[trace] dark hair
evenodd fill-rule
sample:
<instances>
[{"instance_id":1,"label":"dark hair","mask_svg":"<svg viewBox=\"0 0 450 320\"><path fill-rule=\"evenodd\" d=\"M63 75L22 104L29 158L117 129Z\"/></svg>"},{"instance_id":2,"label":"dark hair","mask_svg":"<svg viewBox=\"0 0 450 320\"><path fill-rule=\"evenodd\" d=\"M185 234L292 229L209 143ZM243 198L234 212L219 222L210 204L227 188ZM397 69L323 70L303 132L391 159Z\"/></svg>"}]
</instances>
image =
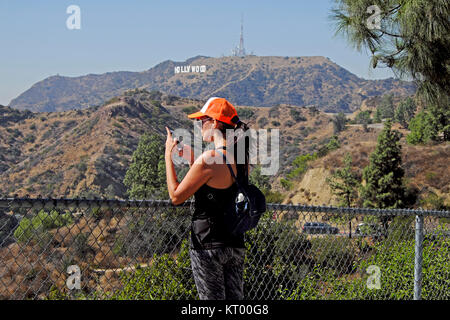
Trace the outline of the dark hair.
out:
<instances>
[{"instance_id":1,"label":"dark hair","mask_svg":"<svg viewBox=\"0 0 450 320\"><path fill-rule=\"evenodd\" d=\"M229 124L219 121L217 121L223 125L218 128L222 133L225 137L227 130L233 129L235 134L234 133L234 143L233 147L234 155L234 160L236 164L237 172L237 176L240 181L248 182L248 175L249 157L250 141L250 137L244 133L249 129L248 124L238 120L236 126L233 126ZM238 163L238 148L237 146L240 142L243 137L245 142L244 149L244 163ZM238 130L242 131L242 136L236 134Z\"/></svg>"}]
</instances>

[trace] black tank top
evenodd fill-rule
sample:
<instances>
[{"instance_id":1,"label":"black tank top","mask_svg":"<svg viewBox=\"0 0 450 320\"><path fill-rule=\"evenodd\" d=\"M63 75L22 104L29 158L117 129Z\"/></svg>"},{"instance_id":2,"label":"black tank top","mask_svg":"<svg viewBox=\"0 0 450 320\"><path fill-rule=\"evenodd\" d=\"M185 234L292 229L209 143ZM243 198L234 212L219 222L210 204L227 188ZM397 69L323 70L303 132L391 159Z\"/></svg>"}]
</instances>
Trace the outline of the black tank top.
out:
<instances>
[{"instance_id":1,"label":"black tank top","mask_svg":"<svg viewBox=\"0 0 450 320\"><path fill-rule=\"evenodd\" d=\"M224 212L225 204L233 199L237 188L235 181L229 188L221 189L211 187L205 184L200 187L194 195L195 199L195 210L193 214L191 228L191 248L196 250L220 248L227 247L244 248L244 235L233 236L227 232L225 227Z\"/></svg>"}]
</instances>

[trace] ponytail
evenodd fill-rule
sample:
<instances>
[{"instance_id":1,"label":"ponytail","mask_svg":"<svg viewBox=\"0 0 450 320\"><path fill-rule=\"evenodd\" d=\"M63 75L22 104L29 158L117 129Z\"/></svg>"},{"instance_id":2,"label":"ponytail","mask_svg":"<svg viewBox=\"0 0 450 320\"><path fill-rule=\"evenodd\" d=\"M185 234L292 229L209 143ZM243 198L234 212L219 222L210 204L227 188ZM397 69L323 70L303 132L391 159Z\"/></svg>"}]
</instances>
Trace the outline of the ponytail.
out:
<instances>
[{"instance_id":1,"label":"ponytail","mask_svg":"<svg viewBox=\"0 0 450 320\"><path fill-rule=\"evenodd\" d=\"M234 130L234 140L232 149L234 152L234 162L236 163L237 173L237 177L240 182L248 183L249 152L250 146L250 138L246 132L250 129L247 123L243 122L236 117L236 127L229 124L219 121L222 125L219 129L225 136L227 130ZM242 160L242 154L238 159L238 150L239 152L238 144L242 144L242 138L244 138L244 163L237 160Z\"/></svg>"},{"instance_id":2,"label":"ponytail","mask_svg":"<svg viewBox=\"0 0 450 320\"><path fill-rule=\"evenodd\" d=\"M250 137L245 133L249 128L248 124L238 120L236 127L234 128L235 132L234 150L234 159L236 164L237 172L237 176L239 180L245 182L243 183L248 183L248 177L249 157L250 141ZM241 143L241 138L244 138L244 164L238 162L238 143Z\"/></svg>"}]
</instances>

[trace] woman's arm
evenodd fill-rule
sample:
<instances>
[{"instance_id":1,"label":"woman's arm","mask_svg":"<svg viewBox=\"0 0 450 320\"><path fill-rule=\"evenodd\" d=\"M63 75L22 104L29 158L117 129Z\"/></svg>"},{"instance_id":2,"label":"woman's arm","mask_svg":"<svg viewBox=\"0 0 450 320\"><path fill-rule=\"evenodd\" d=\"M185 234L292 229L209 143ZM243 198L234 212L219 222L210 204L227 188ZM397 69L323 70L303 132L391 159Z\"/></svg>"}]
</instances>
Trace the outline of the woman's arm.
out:
<instances>
[{"instance_id":1,"label":"woman's arm","mask_svg":"<svg viewBox=\"0 0 450 320\"><path fill-rule=\"evenodd\" d=\"M180 156L187 160L190 167L191 167L195 160L194 157L194 153L191 147L188 145L183 144L182 154L179 153Z\"/></svg>"},{"instance_id":2,"label":"woman's arm","mask_svg":"<svg viewBox=\"0 0 450 320\"><path fill-rule=\"evenodd\" d=\"M192 165L190 169L181 183L177 181L176 173L172 158L172 149L176 146L177 142L173 139L169 129L167 129L168 135L167 134L165 157L167 185L170 198L173 204L177 205L182 203L195 193L201 186L209 180L213 172L203 159L203 156L199 157Z\"/></svg>"}]
</instances>

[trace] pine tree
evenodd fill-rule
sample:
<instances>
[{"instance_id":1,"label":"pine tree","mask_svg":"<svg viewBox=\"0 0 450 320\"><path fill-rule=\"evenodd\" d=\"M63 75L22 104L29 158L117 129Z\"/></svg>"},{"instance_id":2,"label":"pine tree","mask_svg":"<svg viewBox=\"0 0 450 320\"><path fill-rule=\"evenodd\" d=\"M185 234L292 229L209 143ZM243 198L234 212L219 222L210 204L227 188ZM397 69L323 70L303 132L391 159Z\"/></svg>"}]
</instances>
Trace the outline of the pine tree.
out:
<instances>
[{"instance_id":1,"label":"pine tree","mask_svg":"<svg viewBox=\"0 0 450 320\"><path fill-rule=\"evenodd\" d=\"M418 93L425 98L427 103L439 104L440 109L444 109L449 106L442 103L442 97L450 97L450 1L444 0L336 0L336 5L332 10L332 18L336 23L336 32L344 35L357 50L369 49L372 54L372 68L383 65L392 69L396 75L414 79L418 85Z\"/></svg>"},{"instance_id":2,"label":"pine tree","mask_svg":"<svg viewBox=\"0 0 450 320\"><path fill-rule=\"evenodd\" d=\"M357 191L359 184L358 174L354 172L352 168L352 159L351 154L347 153L344 159L344 167L336 170L331 176L327 178L327 183L329 184L333 194L336 196L339 202L339 206L346 207L351 207L357 199L358 195Z\"/></svg>"},{"instance_id":3,"label":"pine tree","mask_svg":"<svg viewBox=\"0 0 450 320\"><path fill-rule=\"evenodd\" d=\"M357 190L360 183L357 173L353 171L352 166L352 159L351 154L347 153L344 159L344 167L336 170L331 176L326 179L333 193L337 198L339 202L339 206L344 207L351 207L358 198L358 194ZM351 237L352 231L351 222L352 216L350 215L345 217L344 218L348 221L349 227L349 237Z\"/></svg>"},{"instance_id":4,"label":"pine tree","mask_svg":"<svg viewBox=\"0 0 450 320\"><path fill-rule=\"evenodd\" d=\"M400 138L400 133L395 130L391 130L392 123L389 119L385 124L384 128L378 137L378 142L375 150L370 156L370 163L363 171L363 183L365 183L361 188L361 197L363 201L363 206L368 207L385 209L390 208L400 208L404 207L405 193L406 189L403 182L404 172L402 165ZM388 227L388 222L394 218L390 215L384 215L379 218L386 234Z\"/></svg>"},{"instance_id":5,"label":"pine tree","mask_svg":"<svg viewBox=\"0 0 450 320\"><path fill-rule=\"evenodd\" d=\"M409 124L409 123L414 116L416 110L416 106L414 100L410 97L407 98L401 102L395 111L394 116L394 120L399 123L405 128L407 128Z\"/></svg>"},{"instance_id":6,"label":"pine tree","mask_svg":"<svg viewBox=\"0 0 450 320\"><path fill-rule=\"evenodd\" d=\"M391 118L391 120L394 116L394 110L393 95L389 94L390 95L384 95L381 100L380 106L378 107L380 111L382 119Z\"/></svg>"},{"instance_id":7,"label":"pine tree","mask_svg":"<svg viewBox=\"0 0 450 320\"><path fill-rule=\"evenodd\" d=\"M392 125L391 121L387 121L383 129L378 138L378 142L375 150L370 156L370 162L368 166L363 169L363 180L365 184L362 188L361 193L364 207L381 208L399 208L403 207L403 203L405 191L405 187L403 183L404 171L402 167L401 146L399 142L400 138L400 133L395 130L391 130Z\"/></svg>"},{"instance_id":8,"label":"pine tree","mask_svg":"<svg viewBox=\"0 0 450 320\"><path fill-rule=\"evenodd\" d=\"M127 194L134 199L166 199L168 194L166 182L164 152L165 143L158 135L152 135L144 134L141 137L137 148L132 156L132 162L125 175L124 184L128 187Z\"/></svg>"}]
</instances>

